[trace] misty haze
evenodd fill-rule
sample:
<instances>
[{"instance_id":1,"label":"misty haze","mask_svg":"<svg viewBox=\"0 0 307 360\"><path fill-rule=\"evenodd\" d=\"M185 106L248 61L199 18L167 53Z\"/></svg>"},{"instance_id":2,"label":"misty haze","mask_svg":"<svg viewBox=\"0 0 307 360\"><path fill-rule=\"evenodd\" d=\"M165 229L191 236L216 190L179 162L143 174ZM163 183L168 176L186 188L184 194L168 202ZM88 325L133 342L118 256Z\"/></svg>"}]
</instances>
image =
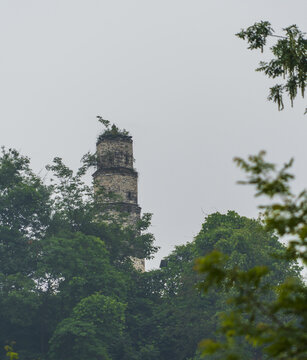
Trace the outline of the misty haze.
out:
<instances>
[{"instance_id":1,"label":"misty haze","mask_svg":"<svg viewBox=\"0 0 307 360\"><path fill-rule=\"evenodd\" d=\"M306 291L307 197L306 143L307 123L305 90L307 77L306 2L302 0L248 2L241 0L207 2L198 0L189 1L93 0L87 1L3 0L0 5L1 80L0 85L1 152L0 163L0 359L40 360L160 360L241 359L245 360L288 359L307 359Z\"/></svg>"}]
</instances>

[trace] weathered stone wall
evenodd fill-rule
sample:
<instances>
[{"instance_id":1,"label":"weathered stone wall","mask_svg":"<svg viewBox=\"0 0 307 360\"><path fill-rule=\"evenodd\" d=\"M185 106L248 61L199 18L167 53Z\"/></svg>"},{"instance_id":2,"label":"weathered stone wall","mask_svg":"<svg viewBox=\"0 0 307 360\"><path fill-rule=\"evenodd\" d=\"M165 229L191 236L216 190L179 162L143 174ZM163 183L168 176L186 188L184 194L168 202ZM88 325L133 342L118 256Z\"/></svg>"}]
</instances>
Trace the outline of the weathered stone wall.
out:
<instances>
[{"instance_id":1,"label":"weathered stone wall","mask_svg":"<svg viewBox=\"0 0 307 360\"><path fill-rule=\"evenodd\" d=\"M133 168L133 155L132 138L128 137L111 138L113 137L108 138L108 137L105 138L97 144L98 167L116 167Z\"/></svg>"},{"instance_id":2,"label":"weathered stone wall","mask_svg":"<svg viewBox=\"0 0 307 360\"><path fill-rule=\"evenodd\" d=\"M144 259L132 258L131 259L132 261L136 270L143 272L145 271L145 261Z\"/></svg>"},{"instance_id":3,"label":"weathered stone wall","mask_svg":"<svg viewBox=\"0 0 307 360\"><path fill-rule=\"evenodd\" d=\"M96 186L99 186L108 193L113 193L118 197L117 202L121 202L137 204L138 199L137 198L137 174L133 172L129 173L116 173L110 169L103 172L98 173L95 178L96 182ZM112 199L108 199L107 202L113 202Z\"/></svg>"},{"instance_id":4,"label":"weathered stone wall","mask_svg":"<svg viewBox=\"0 0 307 360\"><path fill-rule=\"evenodd\" d=\"M141 208L137 205L131 206L133 205L121 203L108 203L107 205L106 203L105 211L107 211L108 215L108 221L113 220L119 221L119 219L124 226L135 226L140 217Z\"/></svg>"}]
</instances>

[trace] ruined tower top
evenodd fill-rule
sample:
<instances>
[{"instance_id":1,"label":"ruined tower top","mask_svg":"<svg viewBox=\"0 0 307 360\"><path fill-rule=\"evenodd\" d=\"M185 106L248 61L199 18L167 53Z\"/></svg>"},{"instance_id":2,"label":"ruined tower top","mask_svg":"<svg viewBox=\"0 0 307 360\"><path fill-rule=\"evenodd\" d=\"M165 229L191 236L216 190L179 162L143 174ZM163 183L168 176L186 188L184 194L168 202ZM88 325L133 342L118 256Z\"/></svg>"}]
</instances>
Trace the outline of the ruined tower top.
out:
<instances>
[{"instance_id":1,"label":"ruined tower top","mask_svg":"<svg viewBox=\"0 0 307 360\"><path fill-rule=\"evenodd\" d=\"M108 168L120 168L133 169L133 145L132 136L127 135L115 134L103 134L99 136L96 144L97 148L98 166L98 170Z\"/></svg>"},{"instance_id":2,"label":"ruined tower top","mask_svg":"<svg viewBox=\"0 0 307 360\"><path fill-rule=\"evenodd\" d=\"M137 172L133 167L133 142L131 136L119 134L107 134L100 135L97 142L97 170L94 175L94 179L98 180L98 184L103 187L106 192L117 194L117 199L116 203L117 207L121 204L122 211L126 211L130 214L140 214L140 209L138 205L138 201L137 180L138 176ZM132 221L128 221L130 225L132 225ZM132 215L128 217L134 217Z\"/></svg>"}]
</instances>

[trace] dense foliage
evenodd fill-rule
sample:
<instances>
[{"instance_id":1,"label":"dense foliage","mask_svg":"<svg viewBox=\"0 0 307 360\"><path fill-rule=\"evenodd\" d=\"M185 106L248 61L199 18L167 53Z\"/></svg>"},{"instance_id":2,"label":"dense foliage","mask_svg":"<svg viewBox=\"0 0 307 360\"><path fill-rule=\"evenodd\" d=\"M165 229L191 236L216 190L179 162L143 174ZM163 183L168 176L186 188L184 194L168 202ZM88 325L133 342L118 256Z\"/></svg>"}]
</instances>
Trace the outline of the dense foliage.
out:
<instances>
[{"instance_id":1,"label":"dense foliage","mask_svg":"<svg viewBox=\"0 0 307 360\"><path fill-rule=\"evenodd\" d=\"M276 264L293 264L292 270L299 270L295 263L299 260L306 266L307 210L307 192L303 191L297 196L291 193L289 183L293 176L288 170L292 160L277 171L275 165L264 160L264 151L257 156L250 156L248 161L237 159L238 164L250 175L246 183L255 185L257 189L257 195L265 195L275 199L274 203L262 207L264 211L263 215L265 229L280 236L288 236L288 245L285 249L272 252L265 250L269 260L260 259L250 267L246 268L239 260L230 265L229 261L234 255L222 247L197 260L196 269L205 276L199 286L205 293L211 288L227 292L228 302L234 306L230 311L222 311L219 332L225 335L225 341L209 338L202 341L201 346L203 355L216 354L218 359L243 359L247 358L237 348L237 341L242 337L244 341L268 355L267 359L291 359L295 360L306 359L307 353L307 289L305 283L294 273L286 272L284 266L280 267L285 278L280 277L274 281L277 272L272 268Z\"/></svg>"},{"instance_id":2,"label":"dense foliage","mask_svg":"<svg viewBox=\"0 0 307 360\"><path fill-rule=\"evenodd\" d=\"M124 334L125 324L125 310L131 288L134 284L134 279L140 276L132 267L131 256L135 256L149 258L156 250L151 233L140 233L140 230L145 230L150 221L150 216L145 215L136 228L122 228L120 223L113 221L110 225L104 221L103 206L93 194L93 190L81 180L88 165L83 165L75 175L58 157L48 169L52 173L49 186L31 171L28 158L20 155L17 151L3 149L0 161L0 344L9 344L13 341L21 359L54 358L77 359L77 352L82 360L87 356L92 359L99 358L126 358L118 353L131 345Z\"/></svg>"},{"instance_id":3,"label":"dense foliage","mask_svg":"<svg viewBox=\"0 0 307 360\"><path fill-rule=\"evenodd\" d=\"M87 168L87 161L75 174L57 157L49 168L52 181L47 184L31 171L28 158L20 155L16 150L3 150L0 159L0 341L3 350L0 357L18 355L21 360L85 359L170 360L190 359L197 356L197 344L204 337L215 336L218 340L221 335L216 332L220 313L227 309L232 310L233 304L227 304L227 288L220 291L210 290L205 296L195 287L202 277L193 270L194 259L216 249L228 254L227 267L238 265L245 269L258 265L266 265L270 270L269 284L280 284L290 275L298 278L298 268L283 257L285 249L272 232L264 230L261 222L241 217L233 211L225 215L217 213L207 217L200 232L192 242L178 247L165 259L163 268L142 274L133 269L130 256L149 257L156 251L151 233L144 233L150 222L150 216L144 216L137 229L121 227L120 222L106 222L103 205L82 180ZM240 349L251 358L260 356L262 350L255 350L250 346L241 344ZM272 261L270 253L276 253L279 257ZM269 292L264 295L268 301L273 294Z\"/></svg>"}]
</instances>

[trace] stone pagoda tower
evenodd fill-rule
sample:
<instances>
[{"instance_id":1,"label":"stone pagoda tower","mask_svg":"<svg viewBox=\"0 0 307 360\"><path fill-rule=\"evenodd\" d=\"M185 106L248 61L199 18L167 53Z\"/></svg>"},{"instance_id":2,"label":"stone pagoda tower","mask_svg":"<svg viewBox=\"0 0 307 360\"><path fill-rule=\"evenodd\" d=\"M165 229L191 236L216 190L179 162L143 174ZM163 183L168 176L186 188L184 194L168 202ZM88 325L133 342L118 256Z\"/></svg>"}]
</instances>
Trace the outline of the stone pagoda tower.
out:
<instances>
[{"instance_id":1,"label":"stone pagoda tower","mask_svg":"<svg viewBox=\"0 0 307 360\"><path fill-rule=\"evenodd\" d=\"M117 131L106 131L97 139L97 171L93 174L95 186L101 188L104 194L111 194L111 197L102 195L108 212L116 217L115 215L126 214L124 223L133 227L140 218L141 209L138 204L138 173L133 167L133 141L131 136L115 128ZM132 260L136 269L141 271L145 271L145 260L134 258Z\"/></svg>"}]
</instances>

